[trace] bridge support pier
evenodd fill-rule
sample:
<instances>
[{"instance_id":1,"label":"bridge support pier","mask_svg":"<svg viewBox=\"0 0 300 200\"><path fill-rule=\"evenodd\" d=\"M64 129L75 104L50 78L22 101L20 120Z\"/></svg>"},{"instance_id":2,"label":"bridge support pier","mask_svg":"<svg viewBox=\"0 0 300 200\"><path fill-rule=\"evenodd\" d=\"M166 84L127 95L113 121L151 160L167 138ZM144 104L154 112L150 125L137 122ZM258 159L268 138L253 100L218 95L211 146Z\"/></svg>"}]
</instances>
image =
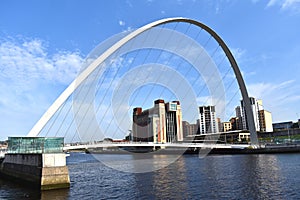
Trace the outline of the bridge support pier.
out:
<instances>
[{"instance_id":1,"label":"bridge support pier","mask_svg":"<svg viewBox=\"0 0 300 200\"><path fill-rule=\"evenodd\" d=\"M63 152L59 154L6 154L3 162L0 169L1 174L14 179L21 182L28 182L33 184L38 187L42 190L47 190L63 188L70 188L70 181L69 177L68 168L66 165L66 156Z\"/></svg>"},{"instance_id":2,"label":"bridge support pier","mask_svg":"<svg viewBox=\"0 0 300 200\"><path fill-rule=\"evenodd\" d=\"M33 137L9 137L8 142L8 152L5 156L4 160L0 164L0 173L5 176L15 179L19 182L28 182L38 187L42 190L47 190L63 188L70 188L70 180L68 171L68 167L66 165L66 155L63 151L64 142L63 138L55 138Z\"/></svg>"}]
</instances>

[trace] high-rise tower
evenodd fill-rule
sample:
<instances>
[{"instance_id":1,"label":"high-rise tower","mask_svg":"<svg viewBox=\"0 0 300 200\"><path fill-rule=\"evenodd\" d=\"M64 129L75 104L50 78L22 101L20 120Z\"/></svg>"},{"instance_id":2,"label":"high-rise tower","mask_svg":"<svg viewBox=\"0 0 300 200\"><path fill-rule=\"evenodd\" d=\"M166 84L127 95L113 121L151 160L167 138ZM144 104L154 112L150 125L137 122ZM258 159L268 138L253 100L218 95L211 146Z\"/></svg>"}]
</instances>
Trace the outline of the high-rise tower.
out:
<instances>
[{"instance_id":1,"label":"high-rise tower","mask_svg":"<svg viewBox=\"0 0 300 200\"><path fill-rule=\"evenodd\" d=\"M200 130L200 134L216 133L220 132L218 130L218 126L216 118L215 106L202 106L200 107L199 108L199 120L200 124L199 128Z\"/></svg>"}]
</instances>

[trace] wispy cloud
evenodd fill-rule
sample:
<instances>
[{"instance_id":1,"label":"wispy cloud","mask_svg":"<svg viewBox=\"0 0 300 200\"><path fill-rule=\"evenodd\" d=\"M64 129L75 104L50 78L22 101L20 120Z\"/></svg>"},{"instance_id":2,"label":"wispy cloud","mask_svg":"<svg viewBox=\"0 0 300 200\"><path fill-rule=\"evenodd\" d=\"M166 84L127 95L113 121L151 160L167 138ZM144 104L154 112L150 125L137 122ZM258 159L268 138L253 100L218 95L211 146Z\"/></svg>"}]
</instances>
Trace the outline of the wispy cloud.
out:
<instances>
[{"instance_id":1,"label":"wispy cloud","mask_svg":"<svg viewBox=\"0 0 300 200\"><path fill-rule=\"evenodd\" d=\"M47 51L47 47L45 43L38 39L23 39L23 41L19 41L12 39L6 40L2 38L0 46L0 67L1 73L0 77L5 79L9 82L19 83L23 86L30 85L37 80L43 80L66 85L72 81L76 76L81 66L83 59L79 52L58 51L58 52L50 56Z\"/></svg>"},{"instance_id":2,"label":"wispy cloud","mask_svg":"<svg viewBox=\"0 0 300 200\"><path fill-rule=\"evenodd\" d=\"M295 109L291 106L297 104L300 100L300 96L297 91L300 89L295 80L290 80L280 83L261 83L249 84L248 87L249 95L263 100L263 104L265 105L265 108L273 113L273 117L275 121L281 120L283 118L288 119L288 116L291 116L291 112ZM293 120L292 118L288 120Z\"/></svg>"},{"instance_id":3,"label":"wispy cloud","mask_svg":"<svg viewBox=\"0 0 300 200\"><path fill-rule=\"evenodd\" d=\"M300 0L270 0L267 5L267 9L269 7L275 6L279 6L281 10L288 11L290 11L300 13Z\"/></svg>"},{"instance_id":4,"label":"wispy cloud","mask_svg":"<svg viewBox=\"0 0 300 200\"><path fill-rule=\"evenodd\" d=\"M121 26L125 26L125 22L121 20L119 20L119 25Z\"/></svg>"},{"instance_id":5,"label":"wispy cloud","mask_svg":"<svg viewBox=\"0 0 300 200\"><path fill-rule=\"evenodd\" d=\"M3 133L6 130L11 130L10 126L14 123L23 123L21 127L15 129L15 134L25 134L38 119L43 112L47 109L59 94L77 75L83 61L83 58L78 51L73 52L65 51L58 51L51 54L46 42L36 38L32 39L24 38L20 37L19 39L9 38L0 38L0 97L1 127ZM30 112L30 117L27 116Z\"/></svg>"},{"instance_id":6,"label":"wispy cloud","mask_svg":"<svg viewBox=\"0 0 300 200\"><path fill-rule=\"evenodd\" d=\"M130 2L132 1L126 0L126 3L131 9L133 6L134 5Z\"/></svg>"},{"instance_id":7,"label":"wispy cloud","mask_svg":"<svg viewBox=\"0 0 300 200\"><path fill-rule=\"evenodd\" d=\"M244 58L245 60L245 55L247 51L245 49L237 48L230 48L230 50L232 53L236 61L240 63L241 61L242 63Z\"/></svg>"},{"instance_id":8,"label":"wispy cloud","mask_svg":"<svg viewBox=\"0 0 300 200\"><path fill-rule=\"evenodd\" d=\"M134 29L130 26L126 25L126 22L122 20L119 20L119 24L122 28L123 30L121 31L126 32L130 32Z\"/></svg>"}]
</instances>

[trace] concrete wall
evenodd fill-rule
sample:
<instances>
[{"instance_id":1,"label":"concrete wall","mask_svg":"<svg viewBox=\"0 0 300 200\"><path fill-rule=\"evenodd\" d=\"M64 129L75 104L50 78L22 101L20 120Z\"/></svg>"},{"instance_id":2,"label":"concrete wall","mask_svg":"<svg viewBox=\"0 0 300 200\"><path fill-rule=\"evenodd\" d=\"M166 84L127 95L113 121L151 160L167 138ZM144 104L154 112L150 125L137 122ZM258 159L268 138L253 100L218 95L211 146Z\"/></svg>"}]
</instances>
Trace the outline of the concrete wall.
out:
<instances>
[{"instance_id":1,"label":"concrete wall","mask_svg":"<svg viewBox=\"0 0 300 200\"><path fill-rule=\"evenodd\" d=\"M42 168L41 185L41 190L57 189L62 188L66 188L70 187L70 182L68 168L67 166L62 166L58 167L44 167Z\"/></svg>"},{"instance_id":2,"label":"concrete wall","mask_svg":"<svg viewBox=\"0 0 300 200\"><path fill-rule=\"evenodd\" d=\"M54 154L6 154L4 161L1 165L0 172L8 176L13 177L19 180L22 180L30 182L40 186L42 190L54 189L59 188L66 188L70 186L70 181L69 176L68 169L66 165L66 157L64 153L58 153Z\"/></svg>"},{"instance_id":3,"label":"concrete wall","mask_svg":"<svg viewBox=\"0 0 300 200\"><path fill-rule=\"evenodd\" d=\"M42 165L42 154L6 154L3 163L9 163L25 165L41 167Z\"/></svg>"},{"instance_id":4,"label":"concrete wall","mask_svg":"<svg viewBox=\"0 0 300 200\"><path fill-rule=\"evenodd\" d=\"M63 153L57 153L55 154L42 154L43 167L57 167L66 166L66 155Z\"/></svg>"}]
</instances>

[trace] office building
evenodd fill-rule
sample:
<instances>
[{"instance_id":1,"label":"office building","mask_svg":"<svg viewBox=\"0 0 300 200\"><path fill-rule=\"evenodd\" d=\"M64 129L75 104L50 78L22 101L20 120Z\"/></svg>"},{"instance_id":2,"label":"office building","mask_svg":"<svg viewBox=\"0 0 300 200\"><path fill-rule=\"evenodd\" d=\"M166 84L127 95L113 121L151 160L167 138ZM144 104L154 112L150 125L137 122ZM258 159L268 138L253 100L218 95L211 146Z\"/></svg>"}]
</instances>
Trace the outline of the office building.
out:
<instances>
[{"instance_id":1,"label":"office building","mask_svg":"<svg viewBox=\"0 0 300 200\"><path fill-rule=\"evenodd\" d=\"M182 122L183 126L183 135L184 137L193 136L199 134L199 126L198 122L197 124L191 124L185 121Z\"/></svg>"},{"instance_id":2,"label":"office building","mask_svg":"<svg viewBox=\"0 0 300 200\"><path fill-rule=\"evenodd\" d=\"M215 106L203 106L199 107L199 126L200 134L204 134L217 133L219 132L218 125L216 118Z\"/></svg>"},{"instance_id":3,"label":"office building","mask_svg":"<svg viewBox=\"0 0 300 200\"><path fill-rule=\"evenodd\" d=\"M262 132L273 132L272 117L272 116L271 112L264 110L259 110L259 114L260 130Z\"/></svg>"},{"instance_id":4,"label":"office building","mask_svg":"<svg viewBox=\"0 0 300 200\"><path fill-rule=\"evenodd\" d=\"M223 132L223 130L221 118L216 118L217 123L218 127L218 132Z\"/></svg>"},{"instance_id":5,"label":"office building","mask_svg":"<svg viewBox=\"0 0 300 200\"><path fill-rule=\"evenodd\" d=\"M230 120L231 125L231 129L234 130L243 130L242 117L232 117Z\"/></svg>"},{"instance_id":6,"label":"office building","mask_svg":"<svg viewBox=\"0 0 300 200\"><path fill-rule=\"evenodd\" d=\"M240 106L238 106L235 108L236 116L237 117L242 118L242 111Z\"/></svg>"},{"instance_id":7,"label":"office building","mask_svg":"<svg viewBox=\"0 0 300 200\"><path fill-rule=\"evenodd\" d=\"M243 130L243 119L241 106L237 106L235 109L236 115L235 119L232 122L236 124L232 124L232 129L235 130Z\"/></svg>"},{"instance_id":8,"label":"office building","mask_svg":"<svg viewBox=\"0 0 300 200\"><path fill-rule=\"evenodd\" d=\"M163 99L159 99L154 102L154 107L143 111L142 108L138 107L133 109L133 128L132 126L133 141L149 142L162 143L169 143L173 142L182 141L183 139L182 115L180 103L179 101L175 101L167 103L165 103Z\"/></svg>"},{"instance_id":9,"label":"office building","mask_svg":"<svg viewBox=\"0 0 300 200\"><path fill-rule=\"evenodd\" d=\"M260 131L259 120L259 105L255 98L251 97L250 98L250 103L254 120L255 127L256 131ZM245 107L244 102L245 101L241 100L241 107L242 115L243 129L245 130L249 130L247 121L247 117L245 111Z\"/></svg>"},{"instance_id":10,"label":"office building","mask_svg":"<svg viewBox=\"0 0 300 200\"><path fill-rule=\"evenodd\" d=\"M292 121L289 121L285 122L273 123L272 126L274 130L275 131L287 129L291 129L293 125L293 122Z\"/></svg>"},{"instance_id":11,"label":"office building","mask_svg":"<svg viewBox=\"0 0 300 200\"><path fill-rule=\"evenodd\" d=\"M273 131L272 120L272 116L270 111L264 110L263 104L262 100L256 100L255 98L251 97L250 98L250 102L254 119L254 123L255 125L256 131L265 132L271 132ZM245 114L245 112L244 103L242 99L241 104L242 118L243 128L248 130L247 117Z\"/></svg>"},{"instance_id":12,"label":"office building","mask_svg":"<svg viewBox=\"0 0 300 200\"><path fill-rule=\"evenodd\" d=\"M222 122L221 125L222 129L221 132L225 132L230 131L232 130L232 126L231 122Z\"/></svg>"},{"instance_id":13,"label":"office building","mask_svg":"<svg viewBox=\"0 0 300 200\"><path fill-rule=\"evenodd\" d=\"M190 135L188 126L190 125L187 121L183 121L182 123L183 129L183 137L186 137Z\"/></svg>"}]
</instances>

